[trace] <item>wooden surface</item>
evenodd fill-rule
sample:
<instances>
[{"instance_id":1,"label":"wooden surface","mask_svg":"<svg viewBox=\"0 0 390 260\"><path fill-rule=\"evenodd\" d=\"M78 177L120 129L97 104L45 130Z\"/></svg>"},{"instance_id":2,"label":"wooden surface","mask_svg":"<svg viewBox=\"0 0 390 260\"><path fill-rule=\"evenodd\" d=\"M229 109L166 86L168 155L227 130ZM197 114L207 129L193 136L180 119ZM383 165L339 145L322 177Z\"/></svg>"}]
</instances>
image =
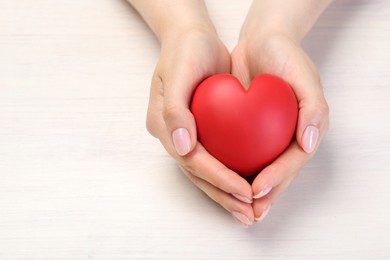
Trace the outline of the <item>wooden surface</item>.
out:
<instances>
[{"instance_id":1,"label":"wooden surface","mask_svg":"<svg viewBox=\"0 0 390 260\"><path fill-rule=\"evenodd\" d=\"M321 72L326 94L331 110L331 129L316 156L274 207L265 221L246 230L241 229L224 210L211 201L184 177L156 139L148 135L144 127L150 79L159 54L159 44L143 22L125 1L93 0L24 0L14 1L0 0L0 259L307 259L390 259L390 253L390 82L390 0L365 0L336 1L321 18L303 44ZM230 49L235 45L240 27L251 1L208 0L209 10L222 39Z\"/></svg>"}]
</instances>

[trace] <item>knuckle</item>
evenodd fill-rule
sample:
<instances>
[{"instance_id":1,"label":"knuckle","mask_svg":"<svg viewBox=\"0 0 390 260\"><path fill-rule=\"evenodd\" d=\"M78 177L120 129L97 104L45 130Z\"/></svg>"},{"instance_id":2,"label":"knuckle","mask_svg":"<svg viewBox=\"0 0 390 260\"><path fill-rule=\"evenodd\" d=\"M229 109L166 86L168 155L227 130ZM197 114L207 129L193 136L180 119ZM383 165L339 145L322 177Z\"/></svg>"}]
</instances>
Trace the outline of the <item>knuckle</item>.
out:
<instances>
[{"instance_id":1,"label":"knuckle","mask_svg":"<svg viewBox=\"0 0 390 260\"><path fill-rule=\"evenodd\" d=\"M147 114L145 125L147 130L152 136L157 137L156 126L156 121L153 115L149 112Z\"/></svg>"},{"instance_id":2,"label":"knuckle","mask_svg":"<svg viewBox=\"0 0 390 260\"><path fill-rule=\"evenodd\" d=\"M217 187L225 192L230 193L229 185L226 184L228 183L234 183L238 180L236 180L233 172L229 171L226 167L222 166L219 166L210 171L209 178L209 183L216 187Z\"/></svg>"},{"instance_id":3,"label":"knuckle","mask_svg":"<svg viewBox=\"0 0 390 260\"><path fill-rule=\"evenodd\" d=\"M226 176L224 172L224 168L222 167L218 167L214 169L210 175L214 178L210 178L210 183L215 186L218 187L222 187L222 181L218 176Z\"/></svg>"},{"instance_id":4,"label":"knuckle","mask_svg":"<svg viewBox=\"0 0 390 260\"><path fill-rule=\"evenodd\" d=\"M275 187L279 185L288 178L292 176L295 170L295 169L300 167L301 162L291 162L289 163L283 160L277 160L267 167L267 177L272 179L273 186Z\"/></svg>"},{"instance_id":5,"label":"knuckle","mask_svg":"<svg viewBox=\"0 0 390 260\"><path fill-rule=\"evenodd\" d=\"M187 169L183 167L182 170L183 172L187 177L196 187L200 187L200 179L194 175Z\"/></svg>"},{"instance_id":6,"label":"knuckle","mask_svg":"<svg viewBox=\"0 0 390 260\"><path fill-rule=\"evenodd\" d=\"M330 115L329 107L326 101L322 102L320 102L317 106L315 112L316 115L320 120L321 121L320 126L322 129L322 131L327 132L327 131L329 127L329 113Z\"/></svg>"},{"instance_id":7,"label":"knuckle","mask_svg":"<svg viewBox=\"0 0 390 260\"><path fill-rule=\"evenodd\" d=\"M316 81L322 90L323 86L321 76L314 63L310 60L309 59L310 63L310 66L312 74L314 81L315 83Z\"/></svg>"},{"instance_id":8,"label":"knuckle","mask_svg":"<svg viewBox=\"0 0 390 260\"><path fill-rule=\"evenodd\" d=\"M146 125L146 128L149 133L150 134L154 137L156 136L155 134L155 130L153 125L150 120L147 119L146 122L145 127Z\"/></svg>"},{"instance_id":9,"label":"knuckle","mask_svg":"<svg viewBox=\"0 0 390 260\"><path fill-rule=\"evenodd\" d=\"M145 125L148 132L154 137L158 137L159 133L159 128L161 128L161 114L162 100L164 93L161 79L158 75L157 68L152 78L150 94L148 107L147 112Z\"/></svg>"},{"instance_id":10,"label":"knuckle","mask_svg":"<svg viewBox=\"0 0 390 260\"><path fill-rule=\"evenodd\" d=\"M193 175L197 176L196 171L196 166L194 166L194 163L190 160L185 160L185 159L180 162L180 163L185 170Z\"/></svg>"},{"instance_id":11,"label":"knuckle","mask_svg":"<svg viewBox=\"0 0 390 260\"><path fill-rule=\"evenodd\" d=\"M216 195L214 199L217 203L225 208L225 209L230 210L229 203L230 205L229 201L230 203L229 197L227 196L223 193L220 193L216 194Z\"/></svg>"},{"instance_id":12,"label":"knuckle","mask_svg":"<svg viewBox=\"0 0 390 260\"><path fill-rule=\"evenodd\" d=\"M275 161L274 163L270 165L268 171L269 169L269 172L277 173L281 174L280 173L286 172L286 171L288 168L284 162L280 161Z\"/></svg>"},{"instance_id":13,"label":"knuckle","mask_svg":"<svg viewBox=\"0 0 390 260\"><path fill-rule=\"evenodd\" d=\"M163 115L164 120L168 122L171 121L177 117L180 113L180 109L174 104L171 104L169 103L164 105L162 113Z\"/></svg>"},{"instance_id":14,"label":"knuckle","mask_svg":"<svg viewBox=\"0 0 390 260\"><path fill-rule=\"evenodd\" d=\"M327 103L328 102L321 102L318 107L317 109L318 109L317 113L323 117L321 118L327 119L329 115L329 107Z\"/></svg>"}]
</instances>

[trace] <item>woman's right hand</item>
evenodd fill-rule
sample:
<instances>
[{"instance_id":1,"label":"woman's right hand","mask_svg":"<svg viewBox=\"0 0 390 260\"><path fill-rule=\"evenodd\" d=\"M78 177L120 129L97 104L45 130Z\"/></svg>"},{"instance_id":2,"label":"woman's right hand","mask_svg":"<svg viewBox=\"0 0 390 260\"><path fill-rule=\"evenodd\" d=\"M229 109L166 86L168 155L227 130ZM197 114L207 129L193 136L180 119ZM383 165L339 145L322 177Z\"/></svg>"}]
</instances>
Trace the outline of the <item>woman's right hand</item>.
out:
<instances>
[{"instance_id":1,"label":"woman's right hand","mask_svg":"<svg viewBox=\"0 0 390 260\"><path fill-rule=\"evenodd\" d=\"M197 24L190 28L168 33L166 38L161 39L161 55L152 79L149 104L147 116L147 129L154 136L159 139L169 154L175 159L186 176L199 188L233 215L234 219L245 228L254 222L254 217L252 205L252 188L247 181L211 156L197 140L195 120L189 108L193 93L202 80L212 75L222 73L230 73L230 54L218 37L213 27Z\"/></svg>"}]
</instances>

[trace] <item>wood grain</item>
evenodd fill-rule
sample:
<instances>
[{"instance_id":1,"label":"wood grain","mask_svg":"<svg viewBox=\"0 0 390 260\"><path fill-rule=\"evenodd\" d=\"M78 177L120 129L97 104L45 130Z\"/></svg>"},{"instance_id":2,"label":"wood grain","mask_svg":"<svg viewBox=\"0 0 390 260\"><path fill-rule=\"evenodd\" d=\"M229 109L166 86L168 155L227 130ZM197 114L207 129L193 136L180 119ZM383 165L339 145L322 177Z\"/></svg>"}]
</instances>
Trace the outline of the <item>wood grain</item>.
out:
<instances>
[{"instance_id":1,"label":"wood grain","mask_svg":"<svg viewBox=\"0 0 390 260\"><path fill-rule=\"evenodd\" d=\"M182 175L156 139L148 135L144 126L150 81L159 53L159 44L141 19L125 1L94 0L32 1L26 0L12 1L0 0L0 259L281 259L388 259L390 255L390 203L390 163L390 2L386 0L335 1L302 44L320 70L331 112L331 129L314 159L306 166L301 175L272 209L267 220L245 231L236 225L229 215L198 190ZM240 27L250 4L250 0L236 1L208 0L209 11L223 41L232 49L236 43Z\"/></svg>"}]
</instances>

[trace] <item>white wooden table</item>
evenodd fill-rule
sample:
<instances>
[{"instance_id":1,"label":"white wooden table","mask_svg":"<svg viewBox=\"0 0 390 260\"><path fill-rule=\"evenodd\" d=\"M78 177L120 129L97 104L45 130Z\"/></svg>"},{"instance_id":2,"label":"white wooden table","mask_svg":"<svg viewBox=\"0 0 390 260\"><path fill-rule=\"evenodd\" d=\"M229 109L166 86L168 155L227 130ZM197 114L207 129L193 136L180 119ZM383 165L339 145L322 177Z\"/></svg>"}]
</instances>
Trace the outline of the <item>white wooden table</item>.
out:
<instances>
[{"instance_id":1,"label":"white wooden table","mask_svg":"<svg viewBox=\"0 0 390 260\"><path fill-rule=\"evenodd\" d=\"M0 0L0 259L298 259L390 259L390 0L363 0L337 1L330 7L304 42L304 46L319 68L331 110L331 129L316 156L274 207L265 221L246 230L241 229L224 210L210 200L184 177L159 143L148 134L144 126L150 79L159 54L159 44L141 19L125 1L101 0L24 0L14 1ZM222 39L230 49L234 47L242 21L250 4L250 0L240 1L208 0L209 10Z\"/></svg>"}]
</instances>

